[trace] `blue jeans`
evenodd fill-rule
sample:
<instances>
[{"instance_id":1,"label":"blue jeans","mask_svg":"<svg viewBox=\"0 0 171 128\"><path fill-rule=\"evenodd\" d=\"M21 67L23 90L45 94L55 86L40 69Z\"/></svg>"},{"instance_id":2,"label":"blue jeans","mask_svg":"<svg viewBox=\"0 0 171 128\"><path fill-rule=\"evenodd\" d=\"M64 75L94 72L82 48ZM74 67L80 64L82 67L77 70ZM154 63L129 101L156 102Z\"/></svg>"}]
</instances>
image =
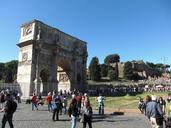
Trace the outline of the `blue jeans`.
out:
<instances>
[{"instance_id":1,"label":"blue jeans","mask_svg":"<svg viewBox=\"0 0 171 128\"><path fill-rule=\"evenodd\" d=\"M37 103L32 102L32 111L33 111L35 107L38 111Z\"/></svg>"},{"instance_id":2,"label":"blue jeans","mask_svg":"<svg viewBox=\"0 0 171 128\"><path fill-rule=\"evenodd\" d=\"M99 105L98 112L99 110L99 115L102 114L103 116L104 112L104 105L105 104L101 103Z\"/></svg>"},{"instance_id":3,"label":"blue jeans","mask_svg":"<svg viewBox=\"0 0 171 128\"><path fill-rule=\"evenodd\" d=\"M52 111L52 104L50 102L48 105L48 110L49 112Z\"/></svg>"},{"instance_id":4,"label":"blue jeans","mask_svg":"<svg viewBox=\"0 0 171 128\"><path fill-rule=\"evenodd\" d=\"M76 128L77 117L76 117L72 115L71 116L71 121L72 125L71 123L71 128Z\"/></svg>"},{"instance_id":5,"label":"blue jeans","mask_svg":"<svg viewBox=\"0 0 171 128\"><path fill-rule=\"evenodd\" d=\"M66 106L63 106L64 115L65 114L67 113L67 109Z\"/></svg>"}]
</instances>

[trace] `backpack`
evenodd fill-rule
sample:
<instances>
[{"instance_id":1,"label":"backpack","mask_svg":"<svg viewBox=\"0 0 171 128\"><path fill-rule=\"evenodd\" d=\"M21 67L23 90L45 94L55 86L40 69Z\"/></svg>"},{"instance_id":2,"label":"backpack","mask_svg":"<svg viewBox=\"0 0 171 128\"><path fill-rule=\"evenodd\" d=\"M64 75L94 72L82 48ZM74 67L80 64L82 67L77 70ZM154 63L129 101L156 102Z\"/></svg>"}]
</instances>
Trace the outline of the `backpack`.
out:
<instances>
[{"instance_id":1,"label":"backpack","mask_svg":"<svg viewBox=\"0 0 171 128\"><path fill-rule=\"evenodd\" d=\"M60 108L60 103L56 102L58 103L54 102L52 105L52 109L54 110L55 109L59 110L61 107Z\"/></svg>"},{"instance_id":2,"label":"backpack","mask_svg":"<svg viewBox=\"0 0 171 128\"><path fill-rule=\"evenodd\" d=\"M15 101L11 101L11 106L10 110L11 108L11 113L14 113L16 111L17 107L17 103Z\"/></svg>"},{"instance_id":3,"label":"backpack","mask_svg":"<svg viewBox=\"0 0 171 128\"><path fill-rule=\"evenodd\" d=\"M4 94L2 94L1 97L1 103L5 102Z\"/></svg>"},{"instance_id":4,"label":"backpack","mask_svg":"<svg viewBox=\"0 0 171 128\"><path fill-rule=\"evenodd\" d=\"M91 117L93 113L92 108L93 107L89 107L85 110L84 114L89 117Z\"/></svg>"}]
</instances>

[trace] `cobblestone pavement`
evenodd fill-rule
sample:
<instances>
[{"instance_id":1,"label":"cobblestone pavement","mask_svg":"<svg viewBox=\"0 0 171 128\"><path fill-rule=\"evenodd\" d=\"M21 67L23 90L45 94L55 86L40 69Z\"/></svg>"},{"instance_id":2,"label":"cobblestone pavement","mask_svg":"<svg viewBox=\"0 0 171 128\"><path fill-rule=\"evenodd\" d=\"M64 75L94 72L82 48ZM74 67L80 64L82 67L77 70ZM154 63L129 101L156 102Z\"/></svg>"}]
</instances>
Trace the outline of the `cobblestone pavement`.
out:
<instances>
[{"instance_id":1,"label":"cobblestone pavement","mask_svg":"<svg viewBox=\"0 0 171 128\"><path fill-rule=\"evenodd\" d=\"M53 122L52 119L52 113L49 113L47 110L47 106L39 106L39 110L37 111L31 111L31 104L24 104L24 103L18 105L18 108L14 115L13 121L14 125L14 128L70 128L70 122L71 124L69 117L66 115L60 115L60 121L57 121ZM106 114L104 116L100 116L96 114L96 111L94 111L93 121L92 126L93 124L93 128L150 128L149 122L145 116L141 114L131 113L124 113L124 115L120 115ZM82 123L78 122L77 124L77 128L82 128ZM0 121L1 119L2 120L3 113L0 113ZM9 128L8 122L6 125L6 128ZM0 126L1 124L1 120L0 122Z\"/></svg>"}]
</instances>

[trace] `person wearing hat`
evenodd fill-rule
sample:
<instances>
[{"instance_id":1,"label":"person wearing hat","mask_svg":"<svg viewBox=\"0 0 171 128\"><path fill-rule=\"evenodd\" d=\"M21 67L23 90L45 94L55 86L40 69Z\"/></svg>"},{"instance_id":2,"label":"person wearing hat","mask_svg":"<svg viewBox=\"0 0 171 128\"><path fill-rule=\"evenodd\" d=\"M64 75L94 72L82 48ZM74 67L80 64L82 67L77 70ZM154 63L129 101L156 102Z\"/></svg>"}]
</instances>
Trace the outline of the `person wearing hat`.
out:
<instances>
[{"instance_id":1,"label":"person wearing hat","mask_svg":"<svg viewBox=\"0 0 171 128\"><path fill-rule=\"evenodd\" d=\"M161 105L158 103L157 102L157 96L153 95L152 94L151 99L153 101L148 102L146 108L146 114L150 121L152 128L163 128L163 117L164 113L163 113Z\"/></svg>"}]
</instances>

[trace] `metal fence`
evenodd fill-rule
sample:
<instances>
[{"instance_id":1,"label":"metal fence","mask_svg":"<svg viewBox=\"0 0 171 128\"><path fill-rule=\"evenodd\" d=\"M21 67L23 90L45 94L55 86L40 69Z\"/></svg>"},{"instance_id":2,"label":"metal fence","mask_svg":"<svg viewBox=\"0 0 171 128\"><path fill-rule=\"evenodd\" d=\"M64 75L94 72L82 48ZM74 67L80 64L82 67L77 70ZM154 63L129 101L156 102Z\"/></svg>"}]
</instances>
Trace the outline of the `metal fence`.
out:
<instances>
[{"instance_id":1,"label":"metal fence","mask_svg":"<svg viewBox=\"0 0 171 128\"><path fill-rule=\"evenodd\" d=\"M20 92L20 90L21 92L20 87L18 83L0 83L0 90L7 90L7 89L11 91L15 90L16 91Z\"/></svg>"},{"instance_id":2,"label":"metal fence","mask_svg":"<svg viewBox=\"0 0 171 128\"><path fill-rule=\"evenodd\" d=\"M34 91L35 93L35 83L24 83L24 82L19 84L17 83L0 83L0 91L3 90L9 90L11 92L17 92L17 93L19 92L23 98L24 97L30 95L30 97L33 93ZM53 82L48 82L46 83L42 83L38 89L40 90L38 92L42 94L40 95L47 96L48 92L56 91L57 92L61 90L64 92L65 91L69 91L64 88L68 85L60 85L60 88L57 83Z\"/></svg>"}]
</instances>

